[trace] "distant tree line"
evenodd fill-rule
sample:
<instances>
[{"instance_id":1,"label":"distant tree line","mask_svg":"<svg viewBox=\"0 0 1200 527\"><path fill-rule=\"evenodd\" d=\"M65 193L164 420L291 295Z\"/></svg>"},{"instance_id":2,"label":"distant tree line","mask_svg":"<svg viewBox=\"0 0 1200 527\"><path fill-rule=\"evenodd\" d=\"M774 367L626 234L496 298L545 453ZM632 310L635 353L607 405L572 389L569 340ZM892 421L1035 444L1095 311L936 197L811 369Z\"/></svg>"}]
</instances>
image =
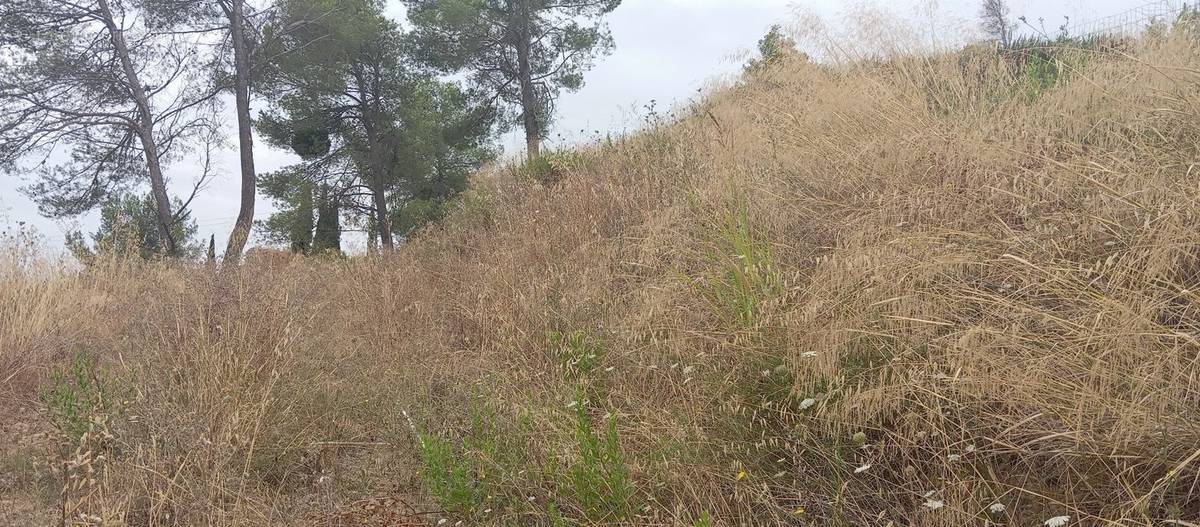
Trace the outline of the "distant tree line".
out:
<instances>
[{"instance_id":1,"label":"distant tree line","mask_svg":"<svg viewBox=\"0 0 1200 527\"><path fill-rule=\"evenodd\" d=\"M244 0L7 0L0 4L0 172L29 178L24 190L48 217L69 217L100 209L102 226L87 240L81 232L70 235L70 247L83 258L110 250L148 257L196 257L201 251L188 206L213 181L212 155L225 144L224 103L233 94L241 194L239 212L224 253L225 262L238 262L254 226L268 240L304 254L339 252L345 229L367 230L372 246L387 251L424 224L439 219L474 171L497 155L496 135L515 125L524 128L529 159L536 159L559 93L580 88L595 58L611 51L614 42L602 19L619 6L621 0L403 0L411 27L408 31L384 15L384 0L271 0L252 4ZM256 173L253 147L255 132L270 145L297 153L301 162L272 173ZM170 196L170 175L184 165L201 167L186 198ZM260 190L280 211L255 223L255 201ZM251 100L263 101L265 110L251 116Z\"/></svg>"}]
</instances>

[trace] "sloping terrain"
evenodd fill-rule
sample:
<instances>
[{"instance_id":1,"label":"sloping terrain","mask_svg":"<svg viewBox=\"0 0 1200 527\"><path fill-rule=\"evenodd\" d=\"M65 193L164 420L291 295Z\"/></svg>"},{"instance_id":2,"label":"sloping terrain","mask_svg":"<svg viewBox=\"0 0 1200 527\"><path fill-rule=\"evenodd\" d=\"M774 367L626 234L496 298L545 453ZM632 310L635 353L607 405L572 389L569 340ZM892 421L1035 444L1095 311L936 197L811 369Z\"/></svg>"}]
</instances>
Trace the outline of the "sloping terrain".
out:
<instances>
[{"instance_id":1,"label":"sloping terrain","mask_svg":"<svg viewBox=\"0 0 1200 527\"><path fill-rule=\"evenodd\" d=\"M393 255L329 261L260 256L226 277L201 267L108 262L79 273L15 255L0 273L0 373L17 403L5 415L41 416L31 427L52 433L51 447L4 453L3 495L81 524L174 525L367 525L345 510L357 503L393 521L481 525L1040 525L1056 518L1074 525L1192 525L1200 519L1200 51L1194 35L1179 31L1143 42L1003 52L981 48L940 56L884 58L821 66L797 60L753 74L631 137L552 156L544 166L500 170L481 176L455 215Z\"/></svg>"}]
</instances>

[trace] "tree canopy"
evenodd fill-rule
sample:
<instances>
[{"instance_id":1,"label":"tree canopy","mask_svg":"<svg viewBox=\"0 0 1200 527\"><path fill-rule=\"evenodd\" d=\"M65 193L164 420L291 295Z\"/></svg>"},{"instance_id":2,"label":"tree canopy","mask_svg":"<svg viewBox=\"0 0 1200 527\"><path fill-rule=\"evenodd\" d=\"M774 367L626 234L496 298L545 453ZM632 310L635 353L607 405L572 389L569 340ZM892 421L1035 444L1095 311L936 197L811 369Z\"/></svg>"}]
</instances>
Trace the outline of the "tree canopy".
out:
<instances>
[{"instance_id":1,"label":"tree canopy","mask_svg":"<svg viewBox=\"0 0 1200 527\"><path fill-rule=\"evenodd\" d=\"M619 6L621 0L404 0L412 27L408 30L386 16L384 0L56 0L10 0L0 4L0 171L33 179L24 189L49 217L76 216L100 207L107 222L119 216L144 220L146 209L133 210L132 194L140 207L152 203L155 238L138 222L137 245L153 253L189 257L194 244L187 229L180 230L189 205L213 175L210 156L225 145L230 127L235 130L241 196L238 214L225 253L226 262L237 262L254 224L267 240L306 254L340 251L344 225L366 230L385 251L444 214L449 203L468 186L468 176L498 155L497 134L519 122L524 128L530 157L536 157L561 91L579 89L596 58L610 52L614 44L603 18ZM294 152L301 161L270 173L255 172L252 127L267 144ZM171 170L185 161L202 169L183 200L171 196ZM255 197L259 190L277 205L274 215L254 223ZM223 119L224 102L233 102L233 119ZM256 117L250 111L253 98L265 103ZM74 245L88 247L79 233ZM113 238L107 231L92 241Z\"/></svg>"},{"instance_id":2,"label":"tree canopy","mask_svg":"<svg viewBox=\"0 0 1200 527\"><path fill-rule=\"evenodd\" d=\"M48 217L74 216L95 208L112 195L148 183L154 200L158 229L168 253L176 252L171 232L174 215L167 190L166 168L174 162L208 154L217 137L214 115L217 100L209 90L188 88L202 77L203 65L196 53L193 36L134 22L148 16L142 3L101 0L7 0L0 4L0 170L11 175L33 174L35 180L24 189ZM195 184L197 190L209 174L206 170Z\"/></svg>"},{"instance_id":3,"label":"tree canopy","mask_svg":"<svg viewBox=\"0 0 1200 527\"><path fill-rule=\"evenodd\" d=\"M67 234L67 247L77 258L86 263L95 257L104 255L133 256L148 260L169 256L165 241L157 229L157 208L152 194L121 193L108 196L100 207L100 227L90 235L91 243L87 242L79 230ZM177 199L172 203L180 212L172 225L172 238L177 244L176 256L194 258L200 256L201 246L195 238L199 227L181 202Z\"/></svg>"},{"instance_id":4,"label":"tree canopy","mask_svg":"<svg viewBox=\"0 0 1200 527\"><path fill-rule=\"evenodd\" d=\"M412 43L394 22L383 16L380 2L352 1L330 6L327 0L290 0L282 5L279 22L294 29L280 44L285 50L267 72L266 81L274 90L270 108L259 116L258 129L273 146L290 149L302 158L302 163L263 178L264 187L282 211L261 225L279 239L286 233L306 231L314 209L324 207L326 215L318 215L317 225L336 226L342 211L365 218L384 248L392 247L396 221L403 222L407 233L412 227L411 215L403 212L411 200L439 203L466 187L466 176L493 155L491 135L495 113L474 94L437 78L413 58ZM331 9L338 15L322 18L312 15ZM305 236L288 236L294 249ZM294 192L302 186L310 190Z\"/></svg>"},{"instance_id":5,"label":"tree canopy","mask_svg":"<svg viewBox=\"0 0 1200 527\"><path fill-rule=\"evenodd\" d=\"M620 0L583 0L566 2L559 0L406 0L417 43L416 49L422 59L445 72L468 71L475 86L515 113L511 114L524 128L529 158L537 157L544 134L553 116L555 102L562 90L574 91L583 86L583 74L591 68L596 57L610 53L613 47L613 39L602 18L620 5Z\"/></svg>"}]
</instances>

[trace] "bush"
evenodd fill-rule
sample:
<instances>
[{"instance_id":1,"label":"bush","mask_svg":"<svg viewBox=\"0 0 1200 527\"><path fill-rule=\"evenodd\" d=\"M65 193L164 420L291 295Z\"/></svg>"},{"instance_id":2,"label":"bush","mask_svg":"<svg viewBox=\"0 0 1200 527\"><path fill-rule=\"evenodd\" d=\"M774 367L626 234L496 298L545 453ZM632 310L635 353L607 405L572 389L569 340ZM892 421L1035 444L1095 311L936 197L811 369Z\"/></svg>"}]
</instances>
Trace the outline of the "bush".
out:
<instances>
[{"instance_id":1,"label":"bush","mask_svg":"<svg viewBox=\"0 0 1200 527\"><path fill-rule=\"evenodd\" d=\"M55 369L50 375L50 384L41 395L41 401L45 406L55 427L74 443L78 443L84 434L91 429L97 416L108 413L110 403L105 386L97 370L96 361L85 353L78 353L67 366Z\"/></svg>"}]
</instances>

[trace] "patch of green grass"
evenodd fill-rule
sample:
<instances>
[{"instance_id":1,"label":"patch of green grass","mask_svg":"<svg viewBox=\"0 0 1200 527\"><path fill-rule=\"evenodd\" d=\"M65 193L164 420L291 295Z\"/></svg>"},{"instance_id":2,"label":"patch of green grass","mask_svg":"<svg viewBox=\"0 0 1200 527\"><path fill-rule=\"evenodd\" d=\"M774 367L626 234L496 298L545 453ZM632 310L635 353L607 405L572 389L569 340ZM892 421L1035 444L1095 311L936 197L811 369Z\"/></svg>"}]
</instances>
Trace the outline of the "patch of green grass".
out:
<instances>
[{"instance_id":1,"label":"patch of green grass","mask_svg":"<svg viewBox=\"0 0 1200 527\"><path fill-rule=\"evenodd\" d=\"M773 261L770 245L758 235L751 225L747 208L743 203L728 212L718 225L717 238L712 256L718 272L708 280L703 293L715 307L720 315L731 323L744 328L755 328L761 320L761 308L766 302L775 298L782 292L782 281Z\"/></svg>"},{"instance_id":2,"label":"patch of green grass","mask_svg":"<svg viewBox=\"0 0 1200 527\"><path fill-rule=\"evenodd\" d=\"M548 152L534 159L527 161L515 169L520 178L532 180L546 186L554 185L566 177L569 171L581 163L581 156L575 152L564 151L560 152Z\"/></svg>"},{"instance_id":3,"label":"patch of green grass","mask_svg":"<svg viewBox=\"0 0 1200 527\"><path fill-rule=\"evenodd\" d=\"M606 428L598 428L587 413L585 389L579 385L575 398L571 439L564 455L549 454L541 464L533 461L528 450L530 437L535 431L502 424L503 420L482 404L474 412L471 425L456 440L436 434L418 433L422 480L426 489L446 511L458 517L480 519L501 514L540 514L553 525L573 525L581 523L620 523L632 517L635 489L620 447L620 440L615 418L608 419ZM533 488L546 493L546 502L540 505L537 500L528 500Z\"/></svg>"},{"instance_id":4,"label":"patch of green grass","mask_svg":"<svg viewBox=\"0 0 1200 527\"><path fill-rule=\"evenodd\" d=\"M555 331L547 333L547 342L556 355L567 374L568 379L577 380L591 374L603 359L605 349L601 341L586 331L577 330L567 333Z\"/></svg>"}]
</instances>

